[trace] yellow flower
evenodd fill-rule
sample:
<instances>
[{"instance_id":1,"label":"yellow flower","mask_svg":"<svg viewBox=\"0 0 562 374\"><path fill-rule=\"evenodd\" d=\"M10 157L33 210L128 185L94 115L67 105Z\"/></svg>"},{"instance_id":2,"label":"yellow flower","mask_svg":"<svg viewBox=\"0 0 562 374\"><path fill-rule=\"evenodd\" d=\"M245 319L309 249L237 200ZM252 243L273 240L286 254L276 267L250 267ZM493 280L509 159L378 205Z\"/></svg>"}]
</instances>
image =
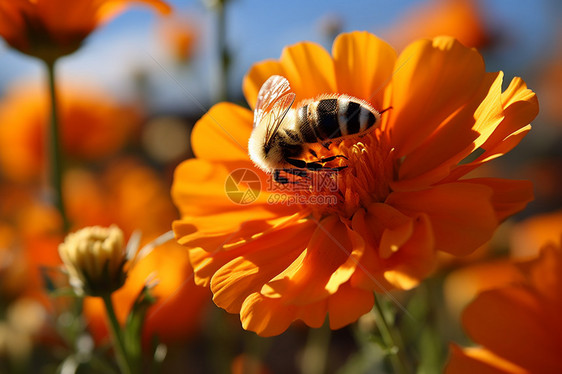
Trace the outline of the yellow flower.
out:
<instances>
[{"instance_id":1,"label":"yellow flower","mask_svg":"<svg viewBox=\"0 0 562 374\"><path fill-rule=\"evenodd\" d=\"M243 327L264 336L281 334L293 320L300 319L312 327L320 327L328 313L331 329L339 328L354 321L372 308L374 291L412 288L431 273L439 251L466 256L488 240L502 220L523 208L532 198L532 187L529 181L513 181L496 178L468 178L467 173L513 149L530 129L529 122L537 115L538 105L535 95L519 77L514 79L502 93L503 73L486 73L481 55L448 37L415 41L398 56L389 44L366 32L353 32L336 37L331 55L315 43L299 43L284 50L279 61L265 61L252 67L244 80L243 89L250 106L254 108L260 87L272 74L287 77L296 96L295 104L325 94L347 94L367 101L378 110L392 108L382 114L380 127L358 139L347 139L331 147L332 154L344 155L330 165L346 167L336 174L336 202L328 205L271 203L271 197L280 191L268 187L268 176L251 163L246 146L252 130L253 114L250 110L228 103L216 104L196 125L192 134L192 147L197 158L183 162L176 170L172 193L182 217L172 225L178 242L189 247L197 284L211 287L216 304L232 313L240 313ZM252 204L234 204L225 192L225 182L231 172L241 168L252 171L261 181L262 190ZM327 192L323 189L319 191L286 192L289 197L305 196L311 202Z\"/></svg>"},{"instance_id":2,"label":"yellow flower","mask_svg":"<svg viewBox=\"0 0 562 374\"><path fill-rule=\"evenodd\" d=\"M109 294L121 287L126 279L126 273L124 267L128 259L122 231L115 226L105 228L98 226L84 228L67 235L63 243L59 245L59 254L69 274L71 284L78 293L94 296L100 296Z\"/></svg>"},{"instance_id":3,"label":"yellow flower","mask_svg":"<svg viewBox=\"0 0 562 374\"><path fill-rule=\"evenodd\" d=\"M72 53L79 48L83 40L94 30L120 13L135 2L141 2L151 6L161 12L166 13L170 11L169 5L160 0L75 0L71 1L63 0L0 0L0 35L14 48L29 55L40 58L51 63L59 57Z\"/></svg>"}]
</instances>

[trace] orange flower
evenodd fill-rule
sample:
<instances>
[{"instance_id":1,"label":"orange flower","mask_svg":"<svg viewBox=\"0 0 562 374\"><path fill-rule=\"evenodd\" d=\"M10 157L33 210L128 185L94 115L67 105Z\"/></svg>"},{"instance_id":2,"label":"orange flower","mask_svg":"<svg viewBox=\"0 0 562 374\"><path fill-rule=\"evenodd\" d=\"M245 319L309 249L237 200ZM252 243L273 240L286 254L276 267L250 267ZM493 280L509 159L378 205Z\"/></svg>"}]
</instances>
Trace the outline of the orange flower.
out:
<instances>
[{"instance_id":1,"label":"orange flower","mask_svg":"<svg viewBox=\"0 0 562 374\"><path fill-rule=\"evenodd\" d=\"M562 210L557 211L534 216L516 224L513 228L510 237L510 251L513 256L517 258L528 258L537 256L537 248L543 243L558 240L562 226Z\"/></svg>"},{"instance_id":2,"label":"orange flower","mask_svg":"<svg viewBox=\"0 0 562 374\"><path fill-rule=\"evenodd\" d=\"M559 317L559 313L562 307L562 248L551 243L542 249L538 258L528 262L519 264L519 270L522 279L518 282L481 293L465 310L463 316L463 324L470 337L483 347L477 348L463 348L453 345L450 359L445 373L555 373L562 372L562 361L560 357L560 348L562 344L562 323Z\"/></svg>"},{"instance_id":3,"label":"orange flower","mask_svg":"<svg viewBox=\"0 0 562 374\"><path fill-rule=\"evenodd\" d=\"M93 225L105 225L113 223L123 229L127 240L134 230L141 231L142 246L169 230L169 223L178 216L170 199L168 188L155 171L133 159L123 159L113 164L103 173L97 174L82 170L73 169L68 172L65 181L65 190L69 215L76 228ZM149 310L144 330L145 342L149 343L155 333L161 341L170 342L184 338L198 328L201 314L209 296L208 290L197 287L192 279L193 271L185 249L172 242L157 248L146 257L140 260L129 272L124 286L112 295L118 319L124 322L133 302L150 275L159 280L153 291L158 300ZM99 342L108 336L105 310L100 300L87 298L84 307L84 314L94 338Z\"/></svg>"},{"instance_id":4,"label":"orange flower","mask_svg":"<svg viewBox=\"0 0 562 374\"><path fill-rule=\"evenodd\" d=\"M133 231L138 229L141 233L141 247L170 229L170 222L178 216L169 196L169 188L158 173L136 160L124 159L115 162L100 174L81 169L69 169L65 175L64 186L66 201L73 231L86 226L115 224L122 228L128 241ZM47 301L39 269L43 267L58 267L61 263L57 248L64 238L61 219L57 209L39 203L28 190L0 185L0 194L3 198L0 208L0 249L5 243L7 253L0 252L0 261L7 256L9 268L4 271L0 265L1 292L6 292L10 296L24 294L37 299ZM185 249L173 242L157 248L149 255L138 262L130 271L123 287L113 295L119 319L123 322L136 295L151 274L161 282L153 289L158 301L149 310L144 332L147 343L155 334L163 341L169 342L187 337L199 327L201 315L209 300L209 290L196 286L192 278L193 271ZM91 332L99 343L107 336L105 309L93 299L86 299L84 314Z\"/></svg>"},{"instance_id":5,"label":"orange flower","mask_svg":"<svg viewBox=\"0 0 562 374\"><path fill-rule=\"evenodd\" d=\"M493 259L487 261L483 252L480 258L473 258L475 252L471 255L462 258L472 260L473 264L453 271L446 278L444 284L444 293L446 304L455 316L460 316L461 311L480 293L486 290L500 287L516 282L520 282L523 278L520 272L514 264L513 260L527 260L537 257L541 243L556 242L559 238L562 225L562 211L548 213L534 216L525 220L509 226L505 233L506 238L495 244L496 247L502 247L509 246L510 252L510 258ZM480 262L475 264L475 260Z\"/></svg>"},{"instance_id":6,"label":"orange flower","mask_svg":"<svg viewBox=\"0 0 562 374\"><path fill-rule=\"evenodd\" d=\"M438 250L460 256L468 254L487 241L502 220L523 208L532 198L531 184L526 181L465 177L468 172L512 149L530 129L529 123L537 114L538 104L534 94L516 77L502 94L502 72L486 73L481 55L447 36L412 43L399 57L387 43L364 31L340 35L335 41L331 55L314 43L300 43L285 49L279 61L268 61L255 65L245 78L243 88L250 107L255 105L258 91L267 78L275 74L286 76L296 95L296 103L328 93L348 94L367 101L376 109L393 108L382 114L380 127L358 139L348 139L332 147L332 154L342 154L330 166L348 166L335 174L337 191L331 193L338 201L329 205L311 204L275 204L271 200L280 193L262 181L260 194L252 204L234 204L225 191L225 182L232 171L242 168L252 171L264 181L267 176L250 162L246 145L252 129L253 112L229 103L216 104L195 126L192 136L193 150L198 158L185 161L176 170L172 193L182 217L172 225L178 242L189 247L197 284L210 286L216 304L232 313L240 313L243 327L264 336L280 334L297 318L312 327L322 326L327 312L332 329L347 325L372 308L374 291L381 292L392 288L407 289L415 286L433 270ZM321 188L317 191L286 192L289 197L320 201L328 192ZM468 162L461 162L480 148L485 151Z\"/></svg>"},{"instance_id":7,"label":"orange flower","mask_svg":"<svg viewBox=\"0 0 562 374\"><path fill-rule=\"evenodd\" d=\"M59 57L72 53L79 48L83 40L94 30L99 26L107 22L135 2L142 2L153 7L163 13L169 12L170 8L166 3L160 0L75 0L71 1L63 0L0 0L0 35L14 48L29 55L40 58L51 63Z\"/></svg>"},{"instance_id":8,"label":"orange flower","mask_svg":"<svg viewBox=\"0 0 562 374\"><path fill-rule=\"evenodd\" d=\"M62 85L60 92L60 109L62 144L65 154L69 157L87 161L94 161L114 154L124 146L140 123L140 115L137 110L130 106L125 106L110 98L107 93L88 86L76 87ZM46 141L49 113L49 101L45 92L29 85L21 85L11 88L0 103L0 169L6 177L16 181L24 181L37 180L45 169Z\"/></svg>"},{"instance_id":9,"label":"orange flower","mask_svg":"<svg viewBox=\"0 0 562 374\"><path fill-rule=\"evenodd\" d=\"M193 53L196 41L198 36L195 22L187 16L176 15L173 17L167 17L161 20L158 29L160 38L176 62L181 63L187 63L190 59Z\"/></svg>"},{"instance_id":10,"label":"orange flower","mask_svg":"<svg viewBox=\"0 0 562 374\"><path fill-rule=\"evenodd\" d=\"M461 268L452 272L446 279L444 283L443 290L445 300L447 307L454 317L459 317L462 311L466 306L470 302L480 293L487 290L492 289L512 283L521 279L521 275L508 259L485 262Z\"/></svg>"},{"instance_id":11,"label":"orange flower","mask_svg":"<svg viewBox=\"0 0 562 374\"><path fill-rule=\"evenodd\" d=\"M247 354L240 354L234 358L231 364L231 374L269 374L270 372L264 364L257 358L251 356Z\"/></svg>"},{"instance_id":12,"label":"orange flower","mask_svg":"<svg viewBox=\"0 0 562 374\"><path fill-rule=\"evenodd\" d=\"M480 48L487 46L492 40L492 36L486 26L476 0L435 0L411 10L407 15L386 33L392 45L400 49L418 38L428 38L443 35L453 36L466 46Z\"/></svg>"},{"instance_id":13,"label":"orange flower","mask_svg":"<svg viewBox=\"0 0 562 374\"><path fill-rule=\"evenodd\" d=\"M37 200L31 191L20 187L4 184L0 188L0 196L2 196L2 209L0 209L0 247L2 247L2 262L8 267L0 272L2 279L2 286L0 290L4 296L13 297L25 295L47 302L39 270L40 266L58 266L60 262L55 249L64 237L61 233L62 221L54 208Z\"/></svg>"}]
</instances>

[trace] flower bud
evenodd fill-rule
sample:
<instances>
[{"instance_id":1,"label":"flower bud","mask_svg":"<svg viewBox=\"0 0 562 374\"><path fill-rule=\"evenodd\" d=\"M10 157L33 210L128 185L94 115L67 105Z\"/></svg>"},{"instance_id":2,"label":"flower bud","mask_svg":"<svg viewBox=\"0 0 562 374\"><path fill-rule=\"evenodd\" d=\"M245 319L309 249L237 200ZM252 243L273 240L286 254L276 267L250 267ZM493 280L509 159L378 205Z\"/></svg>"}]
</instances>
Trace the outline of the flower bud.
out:
<instances>
[{"instance_id":1,"label":"flower bud","mask_svg":"<svg viewBox=\"0 0 562 374\"><path fill-rule=\"evenodd\" d=\"M127 275L124 266L127 261L127 256L123 232L117 227L113 225L107 228L97 226L87 227L67 235L64 242L59 245L59 254L68 272L70 279L70 283L77 292L82 295L99 296L109 294L118 289L123 285Z\"/></svg>"}]
</instances>

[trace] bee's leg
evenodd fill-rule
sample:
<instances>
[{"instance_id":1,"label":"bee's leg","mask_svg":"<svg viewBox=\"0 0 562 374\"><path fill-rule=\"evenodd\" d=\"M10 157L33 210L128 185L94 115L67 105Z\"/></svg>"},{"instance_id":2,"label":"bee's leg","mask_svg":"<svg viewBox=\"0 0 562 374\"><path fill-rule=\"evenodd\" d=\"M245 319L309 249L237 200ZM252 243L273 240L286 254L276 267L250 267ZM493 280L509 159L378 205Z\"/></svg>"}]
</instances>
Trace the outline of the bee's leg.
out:
<instances>
[{"instance_id":1,"label":"bee's leg","mask_svg":"<svg viewBox=\"0 0 562 374\"><path fill-rule=\"evenodd\" d=\"M325 163L333 160L340 157L345 159L349 159L346 156L342 155L336 155L324 158L319 158L316 151L311 148L310 147L309 151L313 156L317 158L319 163Z\"/></svg>"},{"instance_id":2,"label":"bee's leg","mask_svg":"<svg viewBox=\"0 0 562 374\"><path fill-rule=\"evenodd\" d=\"M281 171L285 170L283 169L275 169L273 176L274 181L280 184L285 184L289 183L289 179L280 175Z\"/></svg>"},{"instance_id":3,"label":"bee's leg","mask_svg":"<svg viewBox=\"0 0 562 374\"><path fill-rule=\"evenodd\" d=\"M349 159L345 156L343 155L333 155L335 156L325 157L327 158L322 158L318 160L321 163L325 163L333 160L340 157L346 159L346 160Z\"/></svg>"},{"instance_id":4,"label":"bee's leg","mask_svg":"<svg viewBox=\"0 0 562 374\"><path fill-rule=\"evenodd\" d=\"M393 107L391 106L387 107L389 108L384 109L378 113L381 114L382 114L387 111L391 109L393 109Z\"/></svg>"},{"instance_id":5,"label":"bee's leg","mask_svg":"<svg viewBox=\"0 0 562 374\"><path fill-rule=\"evenodd\" d=\"M314 162L307 162L303 160L297 159L287 158L286 161L297 168L302 169L306 169L314 171L315 170L320 170L325 168L320 163Z\"/></svg>"},{"instance_id":6,"label":"bee's leg","mask_svg":"<svg viewBox=\"0 0 562 374\"><path fill-rule=\"evenodd\" d=\"M287 158L286 161L297 168L301 169L305 169L313 171L326 170L339 171L344 169L348 167L346 166L332 168L330 167L324 167L321 163L315 162L307 162L303 160ZM331 156L335 158L339 156ZM327 158L331 160L331 157Z\"/></svg>"},{"instance_id":7,"label":"bee's leg","mask_svg":"<svg viewBox=\"0 0 562 374\"><path fill-rule=\"evenodd\" d=\"M327 143L322 143L322 146L328 150L330 150L330 145L333 143L329 142L325 142Z\"/></svg>"}]
</instances>

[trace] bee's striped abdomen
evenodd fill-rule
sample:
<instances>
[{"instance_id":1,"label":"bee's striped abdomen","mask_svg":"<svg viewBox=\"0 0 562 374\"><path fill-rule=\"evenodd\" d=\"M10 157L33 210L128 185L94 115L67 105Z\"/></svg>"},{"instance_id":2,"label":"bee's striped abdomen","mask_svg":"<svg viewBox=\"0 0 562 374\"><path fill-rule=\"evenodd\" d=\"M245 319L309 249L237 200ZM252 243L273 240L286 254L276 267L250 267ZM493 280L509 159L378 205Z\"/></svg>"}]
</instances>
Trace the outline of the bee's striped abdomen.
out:
<instances>
[{"instance_id":1,"label":"bee's striped abdomen","mask_svg":"<svg viewBox=\"0 0 562 374\"><path fill-rule=\"evenodd\" d=\"M339 122L343 136L362 133L376 124L377 118L370 109L359 101L356 101L348 97L341 97L338 99L339 107Z\"/></svg>"},{"instance_id":2,"label":"bee's striped abdomen","mask_svg":"<svg viewBox=\"0 0 562 374\"><path fill-rule=\"evenodd\" d=\"M316 115L315 122L316 126L314 129L318 136L318 139L323 140L327 140L341 137L342 133L338 119L338 99L332 98L330 99L321 99L316 102Z\"/></svg>"},{"instance_id":3,"label":"bee's striped abdomen","mask_svg":"<svg viewBox=\"0 0 562 374\"><path fill-rule=\"evenodd\" d=\"M362 133L372 127L377 122L377 118L369 108L356 99L351 98L347 96L341 96L337 98L331 98L321 99L303 106L297 110L297 126L304 142L311 143L336 139L345 136L358 134Z\"/></svg>"}]
</instances>

